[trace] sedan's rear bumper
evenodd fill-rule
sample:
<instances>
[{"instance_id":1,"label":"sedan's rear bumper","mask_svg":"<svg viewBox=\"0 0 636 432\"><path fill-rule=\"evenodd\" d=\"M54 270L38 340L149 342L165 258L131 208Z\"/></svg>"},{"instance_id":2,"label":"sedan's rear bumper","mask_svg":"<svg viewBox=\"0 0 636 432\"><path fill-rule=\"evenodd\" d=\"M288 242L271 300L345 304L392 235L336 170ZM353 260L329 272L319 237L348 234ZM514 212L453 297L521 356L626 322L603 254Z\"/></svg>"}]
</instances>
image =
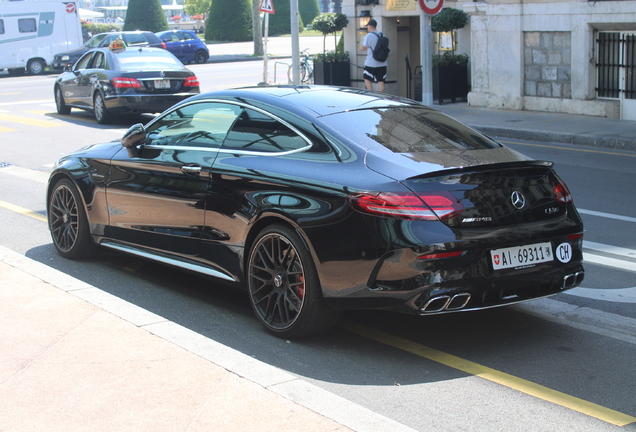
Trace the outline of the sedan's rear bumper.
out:
<instances>
[{"instance_id":1,"label":"sedan's rear bumper","mask_svg":"<svg viewBox=\"0 0 636 432\"><path fill-rule=\"evenodd\" d=\"M107 110L112 114L117 116L119 115L143 113L159 113L164 111L176 104L199 93L179 93L170 95L122 95L106 97L105 102Z\"/></svg>"}]
</instances>

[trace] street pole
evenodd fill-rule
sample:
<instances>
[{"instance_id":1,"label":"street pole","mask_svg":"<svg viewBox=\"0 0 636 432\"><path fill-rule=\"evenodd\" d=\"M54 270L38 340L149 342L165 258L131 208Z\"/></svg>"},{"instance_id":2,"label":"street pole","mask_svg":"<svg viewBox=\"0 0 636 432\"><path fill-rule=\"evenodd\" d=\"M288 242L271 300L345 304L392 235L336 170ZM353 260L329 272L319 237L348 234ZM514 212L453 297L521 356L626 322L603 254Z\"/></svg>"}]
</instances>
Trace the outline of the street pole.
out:
<instances>
[{"instance_id":1,"label":"street pole","mask_svg":"<svg viewBox=\"0 0 636 432\"><path fill-rule=\"evenodd\" d=\"M429 106L433 106L432 64L431 41L432 43L431 20L431 16L421 9L420 23L421 43L421 50L422 78L422 103Z\"/></svg>"},{"instance_id":2,"label":"street pole","mask_svg":"<svg viewBox=\"0 0 636 432\"><path fill-rule=\"evenodd\" d=\"M268 37L269 13L264 13L264 35L263 54L263 58L264 62L263 67L263 82L268 84L268 55L267 51Z\"/></svg>"},{"instance_id":3,"label":"street pole","mask_svg":"<svg viewBox=\"0 0 636 432\"><path fill-rule=\"evenodd\" d=\"M298 4L298 0L290 0L290 17L292 41L292 60L293 84L298 85L300 82L299 57L300 52L299 47L299 31Z\"/></svg>"}]
</instances>

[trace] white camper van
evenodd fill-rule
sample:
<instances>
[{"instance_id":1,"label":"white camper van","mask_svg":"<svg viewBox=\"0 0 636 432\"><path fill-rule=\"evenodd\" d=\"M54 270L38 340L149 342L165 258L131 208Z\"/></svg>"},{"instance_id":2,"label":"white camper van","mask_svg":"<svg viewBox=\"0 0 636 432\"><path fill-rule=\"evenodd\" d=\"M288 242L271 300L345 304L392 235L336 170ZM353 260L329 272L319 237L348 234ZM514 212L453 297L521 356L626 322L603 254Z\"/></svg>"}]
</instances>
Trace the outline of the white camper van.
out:
<instances>
[{"instance_id":1,"label":"white camper van","mask_svg":"<svg viewBox=\"0 0 636 432\"><path fill-rule=\"evenodd\" d=\"M6 69L11 73L18 73L26 71L32 74L39 74L43 72L46 66L51 64L55 54L61 52L79 48L83 42L78 5L72 1L27 1L0 1L0 70Z\"/></svg>"}]
</instances>

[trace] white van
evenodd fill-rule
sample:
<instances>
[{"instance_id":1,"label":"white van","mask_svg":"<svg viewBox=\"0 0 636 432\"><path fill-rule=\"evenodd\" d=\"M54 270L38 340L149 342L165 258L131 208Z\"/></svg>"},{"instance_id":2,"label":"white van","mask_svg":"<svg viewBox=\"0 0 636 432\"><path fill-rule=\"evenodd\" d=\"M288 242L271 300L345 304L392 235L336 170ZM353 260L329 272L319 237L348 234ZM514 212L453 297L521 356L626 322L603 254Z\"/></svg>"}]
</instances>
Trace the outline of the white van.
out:
<instances>
[{"instance_id":1,"label":"white van","mask_svg":"<svg viewBox=\"0 0 636 432\"><path fill-rule=\"evenodd\" d=\"M0 1L0 70L6 69L11 73L18 73L26 71L32 74L39 74L43 72L46 66L51 64L56 53L79 48L83 42L78 6L75 2L63 1L27 1Z\"/></svg>"}]
</instances>

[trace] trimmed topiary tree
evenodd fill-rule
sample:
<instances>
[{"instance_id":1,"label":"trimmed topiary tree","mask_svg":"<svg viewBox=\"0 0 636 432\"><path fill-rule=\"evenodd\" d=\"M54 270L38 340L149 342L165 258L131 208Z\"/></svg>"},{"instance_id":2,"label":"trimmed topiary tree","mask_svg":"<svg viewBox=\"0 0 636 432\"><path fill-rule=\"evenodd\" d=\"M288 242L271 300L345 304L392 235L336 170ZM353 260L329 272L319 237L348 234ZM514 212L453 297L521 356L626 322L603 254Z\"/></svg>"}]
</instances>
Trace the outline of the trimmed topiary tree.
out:
<instances>
[{"instance_id":1,"label":"trimmed topiary tree","mask_svg":"<svg viewBox=\"0 0 636 432\"><path fill-rule=\"evenodd\" d=\"M205 35L205 39L209 41L249 41L253 40L252 22L252 4L251 0L213 0L206 24Z\"/></svg>"},{"instance_id":2,"label":"trimmed topiary tree","mask_svg":"<svg viewBox=\"0 0 636 432\"><path fill-rule=\"evenodd\" d=\"M166 17L161 5L160 0L129 0L125 21L123 28L124 31L134 31L138 30L156 32L167 30L169 29Z\"/></svg>"},{"instance_id":3,"label":"trimmed topiary tree","mask_svg":"<svg viewBox=\"0 0 636 432\"><path fill-rule=\"evenodd\" d=\"M320 10L318 0L298 0L298 5L299 13L303 23L311 23L315 17L320 14Z\"/></svg>"},{"instance_id":4,"label":"trimmed topiary tree","mask_svg":"<svg viewBox=\"0 0 636 432\"><path fill-rule=\"evenodd\" d=\"M270 36L278 36L292 33L291 32L290 5L289 0L277 0L274 4L275 13L270 15L268 32ZM302 30L304 26L303 23L302 16L299 16L299 30Z\"/></svg>"}]
</instances>

